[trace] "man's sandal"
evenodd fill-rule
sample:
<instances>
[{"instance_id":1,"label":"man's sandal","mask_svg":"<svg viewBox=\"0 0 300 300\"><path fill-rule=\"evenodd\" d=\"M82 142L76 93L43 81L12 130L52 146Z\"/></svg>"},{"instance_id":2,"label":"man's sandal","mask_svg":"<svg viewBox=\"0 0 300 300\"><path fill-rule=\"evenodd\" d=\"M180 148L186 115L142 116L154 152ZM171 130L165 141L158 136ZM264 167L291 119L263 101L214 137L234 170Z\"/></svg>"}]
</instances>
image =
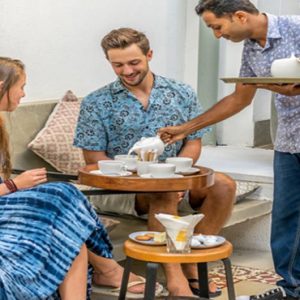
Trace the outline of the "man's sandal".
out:
<instances>
[{"instance_id":1,"label":"man's sandal","mask_svg":"<svg viewBox=\"0 0 300 300\"><path fill-rule=\"evenodd\" d=\"M192 283L196 283L200 282L197 280L199 279L192 278L188 279L189 285L189 286L194 295L201 297L200 296L200 289L192 286ZM218 286L216 290L216 291L213 292L209 291L209 296L210 298L214 298L220 296L222 293L221 289ZM210 280L208 282L210 283L214 281Z\"/></svg>"}]
</instances>

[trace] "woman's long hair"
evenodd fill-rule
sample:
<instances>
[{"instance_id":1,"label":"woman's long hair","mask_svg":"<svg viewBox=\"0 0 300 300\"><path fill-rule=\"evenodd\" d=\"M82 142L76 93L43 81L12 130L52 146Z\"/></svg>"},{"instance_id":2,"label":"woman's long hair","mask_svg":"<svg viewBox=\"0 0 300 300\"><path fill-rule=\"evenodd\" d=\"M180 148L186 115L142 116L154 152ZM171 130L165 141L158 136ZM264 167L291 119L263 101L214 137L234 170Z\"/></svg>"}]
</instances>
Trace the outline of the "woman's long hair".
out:
<instances>
[{"instance_id":1,"label":"woman's long hair","mask_svg":"<svg viewBox=\"0 0 300 300\"><path fill-rule=\"evenodd\" d=\"M5 57L0 57L0 82L3 82L0 88L0 100L1 102L5 94L7 94L8 102L8 106L10 101L9 98L9 93L11 88L19 79L22 74L24 74L25 70L24 64L19 60L9 58ZM3 175L5 179L9 178L12 169L9 148L9 141L7 132L5 127L5 123L2 116L0 116L0 171Z\"/></svg>"}]
</instances>

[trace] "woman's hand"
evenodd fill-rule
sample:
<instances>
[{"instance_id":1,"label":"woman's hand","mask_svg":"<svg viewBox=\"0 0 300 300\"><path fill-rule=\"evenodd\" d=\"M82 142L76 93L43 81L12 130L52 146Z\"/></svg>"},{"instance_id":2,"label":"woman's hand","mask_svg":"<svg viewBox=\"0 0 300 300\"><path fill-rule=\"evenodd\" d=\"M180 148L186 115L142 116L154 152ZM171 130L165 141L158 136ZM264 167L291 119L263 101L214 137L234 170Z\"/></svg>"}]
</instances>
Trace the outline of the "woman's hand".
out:
<instances>
[{"instance_id":1,"label":"woman's hand","mask_svg":"<svg viewBox=\"0 0 300 300\"><path fill-rule=\"evenodd\" d=\"M187 136L186 135L181 125L177 126L172 126L161 128L158 130L158 134L163 142L169 144L175 143L175 142L183 139Z\"/></svg>"},{"instance_id":2,"label":"woman's hand","mask_svg":"<svg viewBox=\"0 0 300 300\"><path fill-rule=\"evenodd\" d=\"M46 168L38 168L40 169L35 169L26 171L15 177L13 180L18 189L23 189L30 188L39 184L47 182Z\"/></svg>"}]
</instances>

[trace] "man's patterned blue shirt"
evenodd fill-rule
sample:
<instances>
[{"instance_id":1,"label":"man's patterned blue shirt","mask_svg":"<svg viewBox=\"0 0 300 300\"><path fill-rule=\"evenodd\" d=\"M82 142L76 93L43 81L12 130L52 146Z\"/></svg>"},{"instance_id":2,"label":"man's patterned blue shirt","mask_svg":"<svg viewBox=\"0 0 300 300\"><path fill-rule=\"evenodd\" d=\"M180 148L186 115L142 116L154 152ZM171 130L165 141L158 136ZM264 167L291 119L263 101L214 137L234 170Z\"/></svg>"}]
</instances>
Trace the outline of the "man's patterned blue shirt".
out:
<instances>
[{"instance_id":1,"label":"man's patterned blue shirt","mask_svg":"<svg viewBox=\"0 0 300 300\"><path fill-rule=\"evenodd\" d=\"M119 79L89 94L82 102L77 126L75 134L74 145L87 150L98 151L105 151L107 155L111 158L119 154L127 154L132 145L143 137L148 137L155 136L159 128L167 126L177 125L188 121L197 116L201 113L201 108L196 95L192 88L185 84L159 76L155 75L154 83L149 100L150 101L146 110L135 96L126 89ZM163 161L166 157L175 156L179 153L183 145L182 140L172 145L167 146L164 153L159 159ZM204 129L196 132L188 136L187 139L196 139L201 138L208 129Z\"/></svg>"}]
</instances>

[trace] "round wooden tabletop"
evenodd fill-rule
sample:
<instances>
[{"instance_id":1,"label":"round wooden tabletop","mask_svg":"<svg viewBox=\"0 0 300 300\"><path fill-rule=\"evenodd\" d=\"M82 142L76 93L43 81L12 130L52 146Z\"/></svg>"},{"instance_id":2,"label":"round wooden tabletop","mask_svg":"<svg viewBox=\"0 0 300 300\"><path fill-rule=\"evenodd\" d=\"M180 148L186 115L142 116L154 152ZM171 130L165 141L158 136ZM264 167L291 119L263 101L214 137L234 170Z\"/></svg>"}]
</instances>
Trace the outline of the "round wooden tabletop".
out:
<instances>
[{"instance_id":1,"label":"round wooden tabletop","mask_svg":"<svg viewBox=\"0 0 300 300\"><path fill-rule=\"evenodd\" d=\"M190 253L168 253L165 246L155 246L143 245L130 240L126 240L124 244L124 251L126 255L135 259L143 261L148 261L162 263L190 263L207 262L211 262L227 258L232 254L233 248L231 243L227 241L223 244L219 246L213 248L201 249L192 249Z\"/></svg>"},{"instance_id":2,"label":"round wooden tabletop","mask_svg":"<svg viewBox=\"0 0 300 300\"><path fill-rule=\"evenodd\" d=\"M197 166L199 169L198 173L191 175L186 175L180 178L141 178L135 173L129 176L124 177L118 176L109 176L92 174L90 171L99 169L96 163L91 165L88 165L79 169L79 183L90 186L109 190L139 192L166 192L188 190L201 187L211 187L214 183L214 174L213 170L205 167Z\"/></svg>"}]
</instances>

